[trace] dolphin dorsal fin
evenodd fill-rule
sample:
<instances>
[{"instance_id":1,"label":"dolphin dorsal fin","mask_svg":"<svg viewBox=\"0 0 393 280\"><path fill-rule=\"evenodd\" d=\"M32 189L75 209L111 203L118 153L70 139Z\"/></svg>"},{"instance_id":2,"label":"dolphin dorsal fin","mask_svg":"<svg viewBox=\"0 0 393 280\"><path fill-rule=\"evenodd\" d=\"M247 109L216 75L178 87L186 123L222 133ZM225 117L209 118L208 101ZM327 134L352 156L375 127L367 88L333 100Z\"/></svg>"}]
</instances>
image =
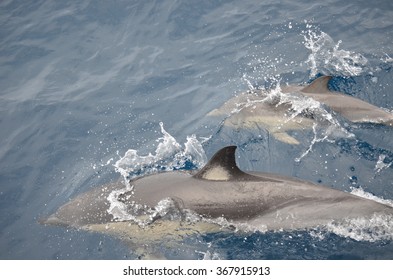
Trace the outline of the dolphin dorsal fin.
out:
<instances>
[{"instance_id":1,"label":"dolphin dorsal fin","mask_svg":"<svg viewBox=\"0 0 393 280\"><path fill-rule=\"evenodd\" d=\"M211 180L216 181L234 181L255 180L259 180L259 177L248 174L240 170L236 164L235 156L236 146L228 146L223 148L216 152L206 165L197 173L192 177L199 179Z\"/></svg>"},{"instance_id":2,"label":"dolphin dorsal fin","mask_svg":"<svg viewBox=\"0 0 393 280\"><path fill-rule=\"evenodd\" d=\"M329 80L333 77L329 76L323 76L314 80L312 83L305 87L301 90L299 91L306 93L327 93L331 91L328 88L328 84Z\"/></svg>"}]
</instances>

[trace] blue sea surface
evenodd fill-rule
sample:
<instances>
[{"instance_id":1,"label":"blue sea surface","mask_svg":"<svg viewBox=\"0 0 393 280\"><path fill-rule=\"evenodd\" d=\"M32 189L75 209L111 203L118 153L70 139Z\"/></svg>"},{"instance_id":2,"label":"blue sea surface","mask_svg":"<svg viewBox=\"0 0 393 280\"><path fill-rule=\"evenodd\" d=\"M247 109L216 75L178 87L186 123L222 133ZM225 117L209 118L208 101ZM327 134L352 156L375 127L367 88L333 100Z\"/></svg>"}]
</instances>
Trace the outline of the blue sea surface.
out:
<instances>
[{"instance_id":1,"label":"blue sea surface","mask_svg":"<svg viewBox=\"0 0 393 280\"><path fill-rule=\"evenodd\" d=\"M207 114L237 94L252 88L271 88L279 84L306 84L319 75L333 75L329 87L393 112L393 1L384 0L272 1L239 0L229 1L126 0L94 1L5 0L0 2L0 259L134 259L141 256L117 237L69 228L41 225L39 221L79 194L122 177L114 165L132 148L139 156L157 153L157 145L167 139L162 133L167 132L182 147L192 137L201 143L207 158L225 145L238 145L238 165L245 170L272 172L297 177L345 191L360 193L391 203L393 196L393 127L373 124L352 124L333 114L344 134L334 136L324 129L292 134L301 144L291 145L275 140L265 131L227 130L220 121L209 118ZM393 259L393 221L374 221L369 226L359 228L359 224L325 230L264 232L242 231L210 233L186 237L179 246L169 247L161 243L157 247L167 259ZM173 160L170 154L159 162L163 169ZM203 162L199 162L181 167L187 169L199 167ZM171 152L170 143L165 146Z\"/></svg>"}]
</instances>

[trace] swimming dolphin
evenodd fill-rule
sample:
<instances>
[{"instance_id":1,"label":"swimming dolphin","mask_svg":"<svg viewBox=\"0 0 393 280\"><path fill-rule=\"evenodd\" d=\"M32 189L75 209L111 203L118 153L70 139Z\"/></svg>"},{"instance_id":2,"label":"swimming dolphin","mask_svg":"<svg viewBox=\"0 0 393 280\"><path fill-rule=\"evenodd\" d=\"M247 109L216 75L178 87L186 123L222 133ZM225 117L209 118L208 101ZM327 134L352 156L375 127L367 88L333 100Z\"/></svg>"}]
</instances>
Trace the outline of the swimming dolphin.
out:
<instances>
[{"instance_id":1,"label":"swimming dolphin","mask_svg":"<svg viewBox=\"0 0 393 280\"><path fill-rule=\"evenodd\" d=\"M178 171L160 173L139 178L131 181L132 188L126 188L121 182L108 184L80 195L61 207L42 223L47 224L62 225L91 230L118 234L131 239L136 237L142 239L150 235L159 236L179 233L199 232L198 228L208 231L220 230L216 223L223 220L239 229L244 228L263 231L270 230L291 230L312 228L359 217L368 218L374 215L393 215L393 207L338 190L291 177L268 173L244 172L236 165L235 154L236 146L228 146L218 151L203 168L194 174ZM116 219L109 210L112 202L108 199L113 192L118 192L117 200L133 219ZM162 210L163 202L171 207ZM183 223L191 213L193 218ZM168 212L173 212L168 220ZM165 226L165 218L170 226Z\"/></svg>"},{"instance_id":2,"label":"swimming dolphin","mask_svg":"<svg viewBox=\"0 0 393 280\"><path fill-rule=\"evenodd\" d=\"M322 76L313 81L312 83L306 86L282 86L280 90L281 96L273 95L265 90L259 90L249 91L238 95L230 99L219 108L208 113L208 116L226 117L222 125L238 129L254 129L265 128L277 139L283 142L291 144L299 144L298 140L288 134L287 131L309 129L313 127L315 123L331 125L336 125L334 123L318 102L323 104L335 112L340 114L349 121L355 123L371 123L382 124L393 126L393 114L386 110L377 107L354 97L337 92L328 90L328 83L332 76ZM306 99L311 97L311 101Z\"/></svg>"},{"instance_id":3,"label":"swimming dolphin","mask_svg":"<svg viewBox=\"0 0 393 280\"><path fill-rule=\"evenodd\" d=\"M328 83L332 76L322 76L313 81L311 84L303 88L298 86L290 86L285 88L283 93L298 92L304 95L312 98L326 105L336 112L340 114L348 120L355 123L367 123L382 124L390 126L393 126L393 114L385 110L354 97L334 91L330 91L328 88Z\"/></svg>"}]
</instances>

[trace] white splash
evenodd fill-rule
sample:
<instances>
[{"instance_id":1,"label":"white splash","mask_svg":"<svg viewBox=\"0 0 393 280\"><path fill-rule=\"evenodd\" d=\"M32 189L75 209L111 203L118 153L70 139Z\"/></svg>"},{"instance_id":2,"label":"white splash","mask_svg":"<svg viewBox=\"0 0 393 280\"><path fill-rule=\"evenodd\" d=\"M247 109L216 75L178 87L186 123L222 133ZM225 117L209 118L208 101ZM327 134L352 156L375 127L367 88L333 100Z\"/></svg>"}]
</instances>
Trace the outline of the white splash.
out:
<instances>
[{"instance_id":1,"label":"white splash","mask_svg":"<svg viewBox=\"0 0 393 280\"><path fill-rule=\"evenodd\" d=\"M187 141L184 145L184 148L177 142L175 138L164 129L162 121L160 125L163 136L157 139L158 144L153 155L150 153L144 156L138 155L138 151L130 148L114 165L116 169L124 178L128 178L133 173L139 171L145 175L155 173L158 171L170 171L176 169L182 168L187 161L189 161L197 167L201 167L206 163L207 159L203 148L201 142L197 139L195 135L187 136Z\"/></svg>"},{"instance_id":2,"label":"white splash","mask_svg":"<svg viewBox=\"0 0 393 280\"><path fill-rule=\"evenodd\" d=\"M383 170L389 168L392 164L393 162L387 163L384 162L386 158L386 155L381 154L380 156L379 154L379 158L376 164L374 169L376 173L380 173Z\"/></svg>"},{"instance_id":3,"label":"white splash","mask_svg":"<svg viewBox=\"0 0 393 280\"><path fill-rule=\"evenodd\" d=\"M191 213L180 211L176 206L175 202L168 198L162 200L153 208L135 203L124 204L122 197L126 196L127 201L132 201L133 190L132 181L130 184L130 179L140 176L165 171L169 171L183 168L188 161L198 168L202 166L206 163L206 156L202 145L198 140L195 135L187 136L187 141L184 145L184 148L177 142L175 138L164 129L163 123L160 123L161 131L163 136L157 139L158 143L154 154L150 154L144 156L138 155L137 150L129 149L114 165L117 171L123 176L125 187L119 190L116 190L110 193L107 199L110 204L108 212L113 215L115 221L131 221L135 222L142 227L151 223L158 217L169 219L179 219L194 220L198 219Z\"/></svg>"},{"instance_id":4,"label":"white splash","mask_svg":"<svg viewBox=\"0 0 393 280\"><path fill-rule=\"evenodd\" d=\"M386 56L380 59L380 60L385 63L389 63L393 62L393 58L391 57L387 54L384 55Z\"/></svg>"},{"instance_id":5,"label":"white splash","mask_svg":"<svg viewBox=\"0 0 393 280\"><path fill-rule=\"evenodd\" d=\"M252 108L259 103L265 103L275 107L284 106L289 108L285 113L284 119L282 123L283 125L291 121L297 121L301 122L302 118L309 118L313 124L312 129L314 136L309 145L309 147L294 161L298 162L312 151L315 144L322 142L334 142L335 139L340 138L353 138L356 136L347 130L340 122L338 118L327 108L320 102L310 97L290 92L283 92L281 85L281 80L279 77L275 77L270 80L275 81L275 86L269 90L265 89L255 89L251 88L248 92L242 94L241 102L237 103L231 110L229 115L237 114L242 110L246 108Z\"/></svg>"},{"instance_id":6,"label":"white splash","mask_svg":"<svg viewBox=\"0 0 393 280\"><path fill-rule=\"evenodd\" d=\"M169 198L165 198L158 202L157 204L152 211L152 213L150 216L150 220L153 221L157 219L158 218L168 218L171 220L181 220L182 216L181 210L179 209L173 199Z\"/></svg>"},{"instance_id":7,"label":"white splash","mask_svg":"<svg viewBox=\"0 0 393 280\"><path fill-rule=\"evenodd\" d=\"M114 220L119 221L129 221L127 220L137 221L136 217L128 212L128 208L126 204L125 204L119 199L121 195L123 195L129 192L132 192L133 186L131 186L128 182L125 184L125 188L119 190L115 190L110 193L107 198L110 204L108 209L107 210L108 213L113 215L114 219Z\"/></svg>"},{"instance_id":8,"label":"white splash","mask_svg":"<svg viewBox=\"0 0 393 280\"><path fill-rule=\"evenodd\" d=\"M302 32L304 40L304 46L311 51L306 62L311 69L310 77L314 77L318 72L328 75L334 75L357 76L363 72L364 67L368 62L366 58L360 54L350 51L340 49L340 45L342 41L335 42L329 35L323 32L319 32L309 29Z\"/></svg>"}]
</instances>

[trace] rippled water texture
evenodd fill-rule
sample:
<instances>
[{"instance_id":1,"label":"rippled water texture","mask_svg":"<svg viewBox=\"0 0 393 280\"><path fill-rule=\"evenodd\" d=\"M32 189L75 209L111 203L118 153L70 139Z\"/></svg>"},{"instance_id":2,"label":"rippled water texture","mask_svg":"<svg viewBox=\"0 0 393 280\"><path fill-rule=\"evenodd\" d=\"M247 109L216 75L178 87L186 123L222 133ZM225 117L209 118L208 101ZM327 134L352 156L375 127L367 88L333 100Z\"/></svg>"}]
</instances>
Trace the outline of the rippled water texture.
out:
<instances>
[{"instance_id":1,"label":"rippled water texture","mask_svg":"<svg viewBox=\"0 0 393 280\"><path fill-rule=\"evenodd\" d=\"M319 75L333 75L329 87L393 112L393 25L393 5L392 1L302 1L64 1L28 1L4 0L0 5L0 259L132 259L140 257L142 253L114 236L75 229L40 225L39 220L46 217L75 196L107 182L164 171L200 168L215 151L226 145L238 145L237 162L243 170L273 172L300 178L387 203L393 201L393 129L379 124L352 124L325 106L306 99L286 100L293 106L288 118L309 113L318 122L306 130L288 132L297 144L286 143L272 136L268 129L233 129L223 126L223 118L213 118L207 114L219 107L231 98L247 90L266 89L270 94L266 102L282 102L281 89L287 84L306 84ZM156 254L171 259L393 259L393 221L387 217L376 217L371 220L349 221L345 224L332 224L323 229L291 232L255 232L251 229L187 235L179 241L155 243ZM160 212L169 207L163 203Z\"/></svg>"}]
</instances>

